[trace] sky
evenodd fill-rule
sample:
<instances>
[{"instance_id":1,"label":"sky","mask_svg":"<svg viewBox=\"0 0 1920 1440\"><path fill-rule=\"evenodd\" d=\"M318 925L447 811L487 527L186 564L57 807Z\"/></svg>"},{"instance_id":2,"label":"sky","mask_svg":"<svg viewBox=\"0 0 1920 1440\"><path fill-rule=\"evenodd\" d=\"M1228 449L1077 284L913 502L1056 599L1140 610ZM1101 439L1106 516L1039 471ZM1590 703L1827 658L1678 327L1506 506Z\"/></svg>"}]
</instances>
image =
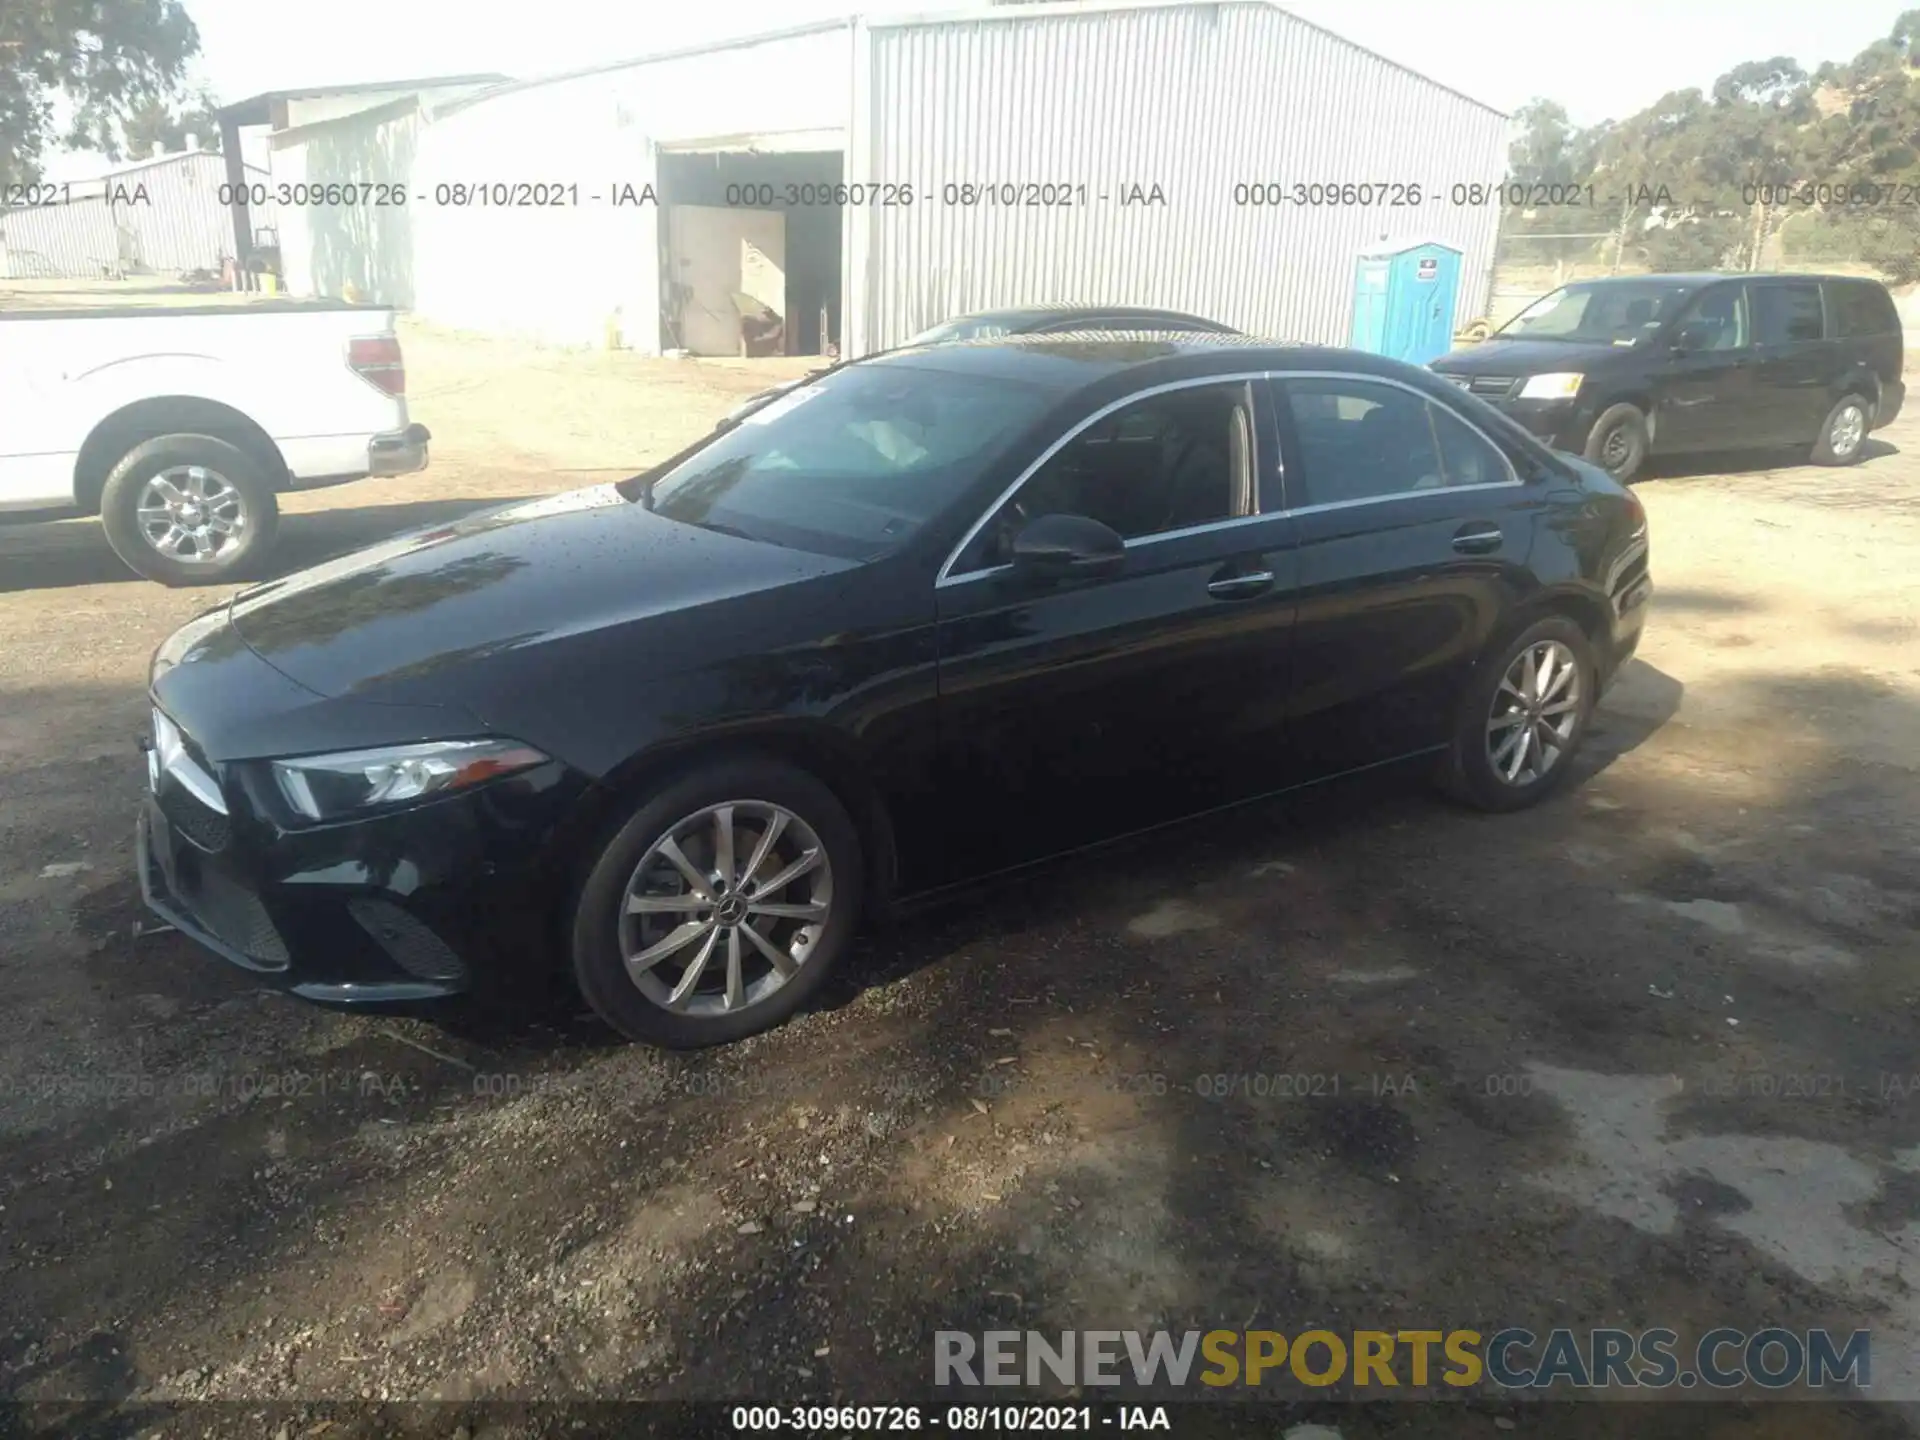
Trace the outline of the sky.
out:
<instances>
[{"instance_id":1,"label":"sky","mask_svg":"<svg viewBox=\"0 0 1920 1440\"><path fill-rule=\"evenodd\" d=\"M1901 9L1920 0L1605 0L1603 6L1561 10L1555 0L1281 0L1292 13L1509 113L1539 94L1561 101L1578 124L1628 116L1672 89L1709 86L1717 76L1741 61L1785 54L1811 69L1824 60L1845 60L1890 31ZM926 0L703 0L695 5L643 0L395 0L185 0L203 38L197 75L223 103L267 90L493 71L523 78L856 13L894 15L970 8ZM75 178L103 169L97 157L71 156L49 165L50 179Z\"/></svg>"}]
</instances>

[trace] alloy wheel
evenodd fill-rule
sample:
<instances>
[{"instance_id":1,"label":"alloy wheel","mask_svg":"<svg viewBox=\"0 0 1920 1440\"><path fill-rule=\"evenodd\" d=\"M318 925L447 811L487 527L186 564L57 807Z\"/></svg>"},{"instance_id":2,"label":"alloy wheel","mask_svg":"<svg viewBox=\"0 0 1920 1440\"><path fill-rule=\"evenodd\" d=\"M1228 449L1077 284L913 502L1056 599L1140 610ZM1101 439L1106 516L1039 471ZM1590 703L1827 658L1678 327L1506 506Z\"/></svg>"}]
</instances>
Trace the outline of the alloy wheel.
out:
<instances>
[{"instance_id":1,"label":"alloy wheel","mask_svg":"<svg viewBox=\"0 0 1920 1440\"><path fill-rule=\"evenodd\" d=\"M833 875L827 850L815 831L797 814L768 801L736 800L708 806L676 822L644 853L625 887L619 921L621 954L631 981L650 1002L675 1014L693 1016L733 1015L767 1000L798 974L819 942L833 911Z\"/></svg>"},{"instance_id":2,"label":"alloy wheel","mask_svg":"<svg viewBox=\"0 0 1920 1440\"><path fill-rule=\"evenodd\" d=\"M1828 445L1834 456L1841 458L1851 455L1859 446L1864 438L1866 429L1865 411L1857 404L1850 403L1841 407L1835 415L1829 431Z\"/></svg>"},{"instance_id":3,"label":"alloy wheel","mask_svg":"<svg viewBox=\"0 0 1920 1440\"><path fill-rule=\"evenodd\" d=\"M1507 785L1524 786L1537 782L1553 769L1566 754L1579 720L1582 699L1580 667L1570 648L1558 640L1543 640L1524 649L1510 664L1495 693L1486 733L1487 755L1494 774Z\"/></svg>"},{"instance_id":4,"label":"alloy wheel","mask_svg":"<svg viewBox=\"0 0 1920 1440\"><path fill-rule=\"evenodd\" d=\"M154 475L143 488L135 511L139 532L156 553L185 564L212 564L236 549L245 541L248 522L245 501L236 487L220 473L202 466L174 466Z\"/></svg>"},{"instance_id":5,"label":"alloy wheel","mask_svg":"<svg viewBox=\"0 0 1920 1440\"><path fill-rule=\"evenodd\" d=\"M1616 425L1602 438L1601 457L1604 468L1614 472L1623 466L1631 456L1632 440L1627 427L1623 425Z\"/></svg>"}]
</instances>

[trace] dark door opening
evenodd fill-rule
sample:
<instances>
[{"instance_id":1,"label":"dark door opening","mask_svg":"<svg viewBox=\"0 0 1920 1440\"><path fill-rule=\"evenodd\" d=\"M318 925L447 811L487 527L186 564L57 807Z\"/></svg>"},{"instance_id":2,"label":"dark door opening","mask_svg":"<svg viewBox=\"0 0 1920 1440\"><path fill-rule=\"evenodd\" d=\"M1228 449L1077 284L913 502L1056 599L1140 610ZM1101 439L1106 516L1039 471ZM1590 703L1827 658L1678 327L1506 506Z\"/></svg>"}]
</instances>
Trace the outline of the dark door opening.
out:
<instances>
[{"instance_id":1,"label":"dark door opening","mask_svg":"<svg viewBox=\"0 0 1920 1440\"><path fill-rule=\"evenodd\" d=\"M766 154L719 151L696 153L661 152L658 158L662 346L706 353L825 354L837 349L841 334L842 204L834 203L844 176L844 157L839 151ZM778 295L777 324L762 311L773 309Z\"/></svg>"}]
</instances>

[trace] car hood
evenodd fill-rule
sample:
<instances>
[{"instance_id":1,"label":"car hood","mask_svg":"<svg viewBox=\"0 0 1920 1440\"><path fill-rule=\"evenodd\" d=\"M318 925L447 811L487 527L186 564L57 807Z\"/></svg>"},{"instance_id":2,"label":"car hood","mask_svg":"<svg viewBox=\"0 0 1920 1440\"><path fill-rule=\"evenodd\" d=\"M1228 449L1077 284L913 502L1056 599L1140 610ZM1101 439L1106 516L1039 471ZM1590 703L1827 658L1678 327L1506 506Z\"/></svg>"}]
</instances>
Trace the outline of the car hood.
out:
<instances>
[{"instance_id":1,"label":"car hood","mask_svg":"<svg viewBox=\"0 0 1920 1440\"><path fill-rule=\"evenodd\" d=\"M851 569L851 562L730 536L661 518L608 485L518 504L405 535L243 592L231 604L231 620L248 647L279 672L320 695L416 702L441 698L447 673L491 656Z\"/></svg>"},{"instance_id":2,"label":"car hood","mask_svg":"<svg viewBox=\"0 0 1920 1440\"><path fill-rule=\"evenodd\" d=\"M1523 376L1560 372L1590 373L1599 368L1619 363L1623 357L1646 351L1645 343L1630 347L1566 342L1496 338L1449 353L1432 362L1430 368L1439 374Z\"/></svg>"}]
</instances>

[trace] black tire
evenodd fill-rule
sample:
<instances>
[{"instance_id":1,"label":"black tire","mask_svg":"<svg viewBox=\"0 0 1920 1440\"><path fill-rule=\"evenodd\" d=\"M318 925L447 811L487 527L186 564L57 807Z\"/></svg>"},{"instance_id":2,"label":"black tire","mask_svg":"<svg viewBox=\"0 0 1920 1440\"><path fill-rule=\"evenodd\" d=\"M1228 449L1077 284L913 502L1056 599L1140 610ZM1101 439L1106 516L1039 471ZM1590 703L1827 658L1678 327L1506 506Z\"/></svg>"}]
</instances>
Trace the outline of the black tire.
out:
<instances>
[{"instance_id":1,"label":"black tire","mask_svg":"<svg viewBox=\"0 0 1920 1440\"><path fill-rule=\"evenodd\" d=\"M1849 394L1837 402L1827 414L1812 448L1810 457L1813 463L1828 466L1843 466L1855 463L1863 451L1874 407L1870 400L1858 394ZM1849 428L1846 423L1849 416L1855 417L1857 429L1848 441Z\"/></svg>"},{"instance_id":2,"label":"black tire","mask_svg":"<svg viewBox=\"0 0 1920 1440\"><path fill-rule=\"evenodd\" d=\"M224 583L247 575L250 567L270 551L277 531L278 511L274 490L261 463L245 451L224 440L197 434L171 434L145 441L124 455L107 477L101 496L101 517L108 541L118 557L138 574L170 586ZM149 537L137 510L149 483L167 471L188 466L223 480L236 497L232 512L240 515L243 531L223 548L200 561L164 554Z\"/></svg>"},{"instance_id":3,"label":"black tire","mask_svg":"<svg viewBox=\"0 0 1920 1440\"><path fill-rule=\"evenodd\" d=\"M1647 456L1650 444L1645 415L1634 405L1621 403L1609 407L1595 419L1584 448L1584 458L1604 468L1616 479L1624 483L1638 473Z\"/></svg>"},{"instance_id":4,"label":"black tire","mask_svg":"<svg viewBox=\"0 0 1920 1440\"><path fill-rule=\"evenodd\" d=\"M736 1041L784 1023L815 994L858 930L863 898L864 859L858 832L845 808L826 785L802 770L771 760L744 758L718 762L675 780L648 796L598 853L579 888L573 908L570 931L574 975L584 999L601 1018L630 1040L672 1049L693 1049ZM645 994L629 972L623 955L622 930L630 884L652 848L687 818L727 802L757 802L784 808L814 835L825 855L832 888L828 915L790 978L760 999L730 1013L691 1015L673 1012ZM663 987L674 977L668 969L697 948L691 943L650 972ZM755 950L742 942L743 963Z\"/></svg>"},{"instance_id":5,"label":"black tire","mask_svg":"<svg viewBox=\"0 0 1920 1440\"><path fill-rule=\"evenodd\" d=\"M1515 811L1538 803L1566 781L1587 731L1596 699L1596 673L1591 644L1579 626L1565 616L1549 615L1529 625L1486 656L1466 688L1456 720L1452 742L1441 767L1440 784L1454 798L1477 809L1493 812ZM1510 670L1529 650L1548 643L1558 644L1573 661L1578 692L1572 727L1558 746L1558 757L1536 778L1523 784L1510 781L1496 771L1490 738L1495 701Z\"/></svg>"}]
</instances>

